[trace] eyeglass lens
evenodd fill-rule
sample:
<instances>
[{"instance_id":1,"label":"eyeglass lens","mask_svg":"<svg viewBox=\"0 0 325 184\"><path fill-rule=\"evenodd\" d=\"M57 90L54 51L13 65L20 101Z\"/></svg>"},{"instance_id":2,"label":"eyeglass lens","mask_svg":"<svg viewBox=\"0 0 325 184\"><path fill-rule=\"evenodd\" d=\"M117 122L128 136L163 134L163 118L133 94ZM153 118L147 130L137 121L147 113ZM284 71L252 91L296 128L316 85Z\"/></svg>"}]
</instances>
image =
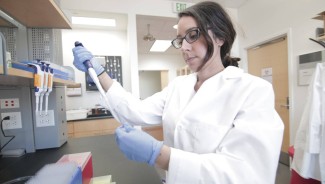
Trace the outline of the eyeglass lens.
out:
<instances>
[{"instance_id":1,"label":"eyeglass lens","mask_svg":"<svg viewBox=\"0 0 325 184\"><path fill-rule=\"evenodd\" d=\"M190 31L185 35L185 36L181 38L177 38L172 41L172 45L176 48L181 48L183 40L185 39L189 44L190 42L190 44L194 42L199 38L200 34L200 33L199 29L194 29Z\"/></svg>"}]
</instances>

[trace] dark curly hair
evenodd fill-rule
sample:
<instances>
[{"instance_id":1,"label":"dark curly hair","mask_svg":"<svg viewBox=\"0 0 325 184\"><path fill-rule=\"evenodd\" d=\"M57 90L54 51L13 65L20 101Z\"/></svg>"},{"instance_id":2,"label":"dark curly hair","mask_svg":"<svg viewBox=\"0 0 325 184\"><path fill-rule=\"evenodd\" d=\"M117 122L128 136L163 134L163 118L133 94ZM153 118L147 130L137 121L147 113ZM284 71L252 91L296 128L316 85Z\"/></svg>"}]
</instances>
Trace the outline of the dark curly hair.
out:
<instances>
[{"instance_id":1,"label":"dark curly hair","mask_svg":"<svg viewBox=\"0 0 325 184\"><path fill-rule=\"evenodd\" d=\"M215 38L219 38L219 39L224 41L224 43L221 47L221 57L224 67L230 66L234 66L238 67L238 61L240 61L240 58L233 58L229 55L234 41L236 37L236 32L229 16L226 12L218 3L209 1L204 1L206 2L201 2L189 7L178 14L179 19L184 16L189 16L194 18L197 24L197 26L200 30L201 35L206 39L208 48L206 56L204 61L206 62L212 57L214 50L213 41L208 34L208 30L211 30Z\"/></svg>"}]
</instances>

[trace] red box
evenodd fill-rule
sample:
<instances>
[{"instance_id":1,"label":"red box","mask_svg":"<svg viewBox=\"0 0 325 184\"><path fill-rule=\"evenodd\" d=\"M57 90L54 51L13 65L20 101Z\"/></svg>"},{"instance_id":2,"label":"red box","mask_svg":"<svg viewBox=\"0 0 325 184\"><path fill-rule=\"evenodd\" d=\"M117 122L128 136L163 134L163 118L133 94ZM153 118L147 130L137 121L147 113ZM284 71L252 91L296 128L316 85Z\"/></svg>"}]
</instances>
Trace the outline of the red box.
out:
<instances>
[{"instance_id":1,"label":"red box","mask_svg":"<svg viewBox=\"0 0 325 184\"><path fill-rule=\"evenodd\" d=\"M291 173L290 184L321 184L321 182L317 180L310 178L312 179L306 179L302 177L293 169L291 169ZM294 146L290 146L288 150L289 155L293 160L294 154Z\"/></svg>"},{"instance_id":2,"label":"red box","mask_svg":"<svg viewBox=\"0 0 325 184\"><path fill-rule=\"evenodd\" d=\"M61 157L57 162L57 163L64 162L75 162L81 168L82 174L82 178L83 184L89 184L93 175L92 157L91 152L84 152L82 153L68 154Z\"/></svg>"}]
</instances>

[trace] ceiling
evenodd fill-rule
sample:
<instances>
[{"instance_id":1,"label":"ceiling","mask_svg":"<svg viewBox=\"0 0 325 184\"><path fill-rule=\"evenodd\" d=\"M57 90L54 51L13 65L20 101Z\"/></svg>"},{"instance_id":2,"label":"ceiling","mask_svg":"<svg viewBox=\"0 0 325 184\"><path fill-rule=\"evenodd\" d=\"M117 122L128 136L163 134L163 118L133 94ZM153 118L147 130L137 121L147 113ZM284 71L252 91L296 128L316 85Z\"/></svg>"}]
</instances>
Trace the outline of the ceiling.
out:
<instances>
[{"instance_id":1,"label":"ceiling","mask_svg":"<svg viewBox=\"0 0 325 184\"><path fill-rule=\"evenodd\" d=\"M137 33L138 53L141 54L156 54L149 51L151 47L154 42L152 41L146 41L142 38L148 34L148 29L147 25L150 24L150 33L155 39L164 40L172 40L176 35L176 31L173 27L177 22L177 18L151 16L141 15L137 15L136 18L137 29ZM123 14L117 14L105 13L101 12L99 13L93 12L89 12L74 10L70 10L69 14L77 16L95 17L110 18L116 18L117 27L109 30L127 30L127 15ZM223 7L230 8L238 8L249 0L216 0L216 2L220 3ZM179 54L179 51L171 46L164 54ZM197 3L203 0L182 0L182 2L193 3ZM73 24L73 28L81 28L74 25ZM176 0L167 0L170 1L178 1ZM97 28L92 26L92 29ZM85 26L81 27L85 29Z\"/></svg>"},{"instance_id":2,"label":"ceiling","mask_svg":"<svg viewBox=\"0 0 325 184\"><path fill-rule=\"evenodd\" d=\"M173 40L176 34L176 30L172 27L177 23L177 19L175 18L164 17L146 16L142 15L138 15L136 16L137 28L137 33L138 53L141 54L146 54L148 53L155 54L149 51L154 42L155 41L146 41L142 38L149 33L148 32L147 24L150 24L150 34L157 40ZM177 54L179 53L176 48L175 50L173 47L169 47L169 49L164 53L173 54Z\"/></svg>"}]
</instances>

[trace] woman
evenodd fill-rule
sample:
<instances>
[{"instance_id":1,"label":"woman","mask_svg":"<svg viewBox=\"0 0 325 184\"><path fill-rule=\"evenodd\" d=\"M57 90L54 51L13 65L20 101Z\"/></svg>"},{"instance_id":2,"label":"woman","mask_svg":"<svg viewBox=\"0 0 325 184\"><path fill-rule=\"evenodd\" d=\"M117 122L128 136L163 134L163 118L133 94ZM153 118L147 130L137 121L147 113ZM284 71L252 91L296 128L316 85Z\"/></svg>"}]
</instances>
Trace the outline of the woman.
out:
<instances>
[{"instance_id":1,"label":"woman","mask_svg":"<svg viewBox=\"0 0 325 184\"><path fill-rule=\"evenodd\" d=\"M73 49L75 58L74 65L81 70L86 71L82 62L90 59L98 75L102 86L107 92L108 102L107 106L114 116L123 125L116 130L116 140L120 149L129 159L154 165L167 170L167 183L177 183L181 184L194 183L218 183L222 184L231 183L274 183L283 133L283 124L274 108L274 93L271 84L260 78L245 73L237 67L238 58L230 58L230 51L236 35L234 28L228 15L220 5L214 2L201 2L190 7L179 14L177 37L172 41L172 45L181 51L185 62L193 73L189 75L177 77L165 89L142 101L134 97L123 89L117 82L113 82L98 63L86 48L78 47ZM164 142L159 142L149 135L139 130L134 129L131 125L161 124L162 122L164 133Z\"/></svg>"}]
</instances>

